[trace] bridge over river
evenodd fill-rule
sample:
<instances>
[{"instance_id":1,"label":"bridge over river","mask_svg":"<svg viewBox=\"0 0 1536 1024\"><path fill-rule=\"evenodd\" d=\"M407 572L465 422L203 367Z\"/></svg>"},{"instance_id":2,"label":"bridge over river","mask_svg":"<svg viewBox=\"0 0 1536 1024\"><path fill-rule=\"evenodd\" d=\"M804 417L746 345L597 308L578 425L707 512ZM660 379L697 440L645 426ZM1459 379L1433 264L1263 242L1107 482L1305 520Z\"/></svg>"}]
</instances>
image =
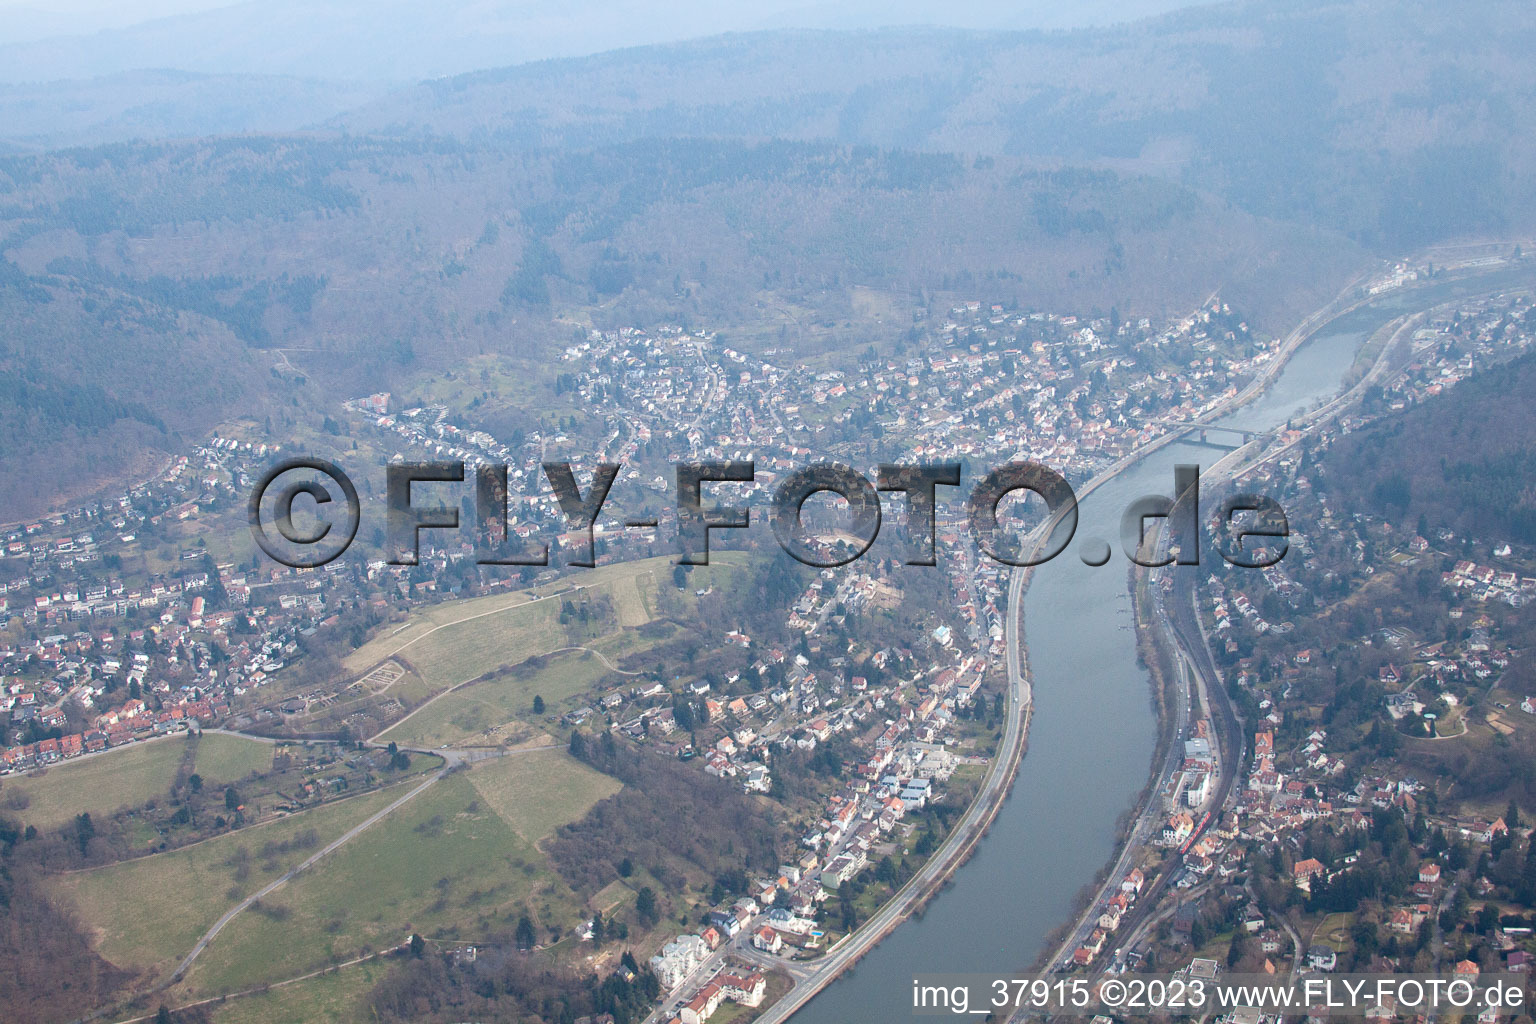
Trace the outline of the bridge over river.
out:
<instances>
[{"instance_id":1,"label":"bridge over river","mask_svg":"<svg viewBox=\"0 0 1536 1024\"><path fill-rule=\"evenodd\" d=\"M1183 444L1204 446L1228 451L1237 449L1265 435L1267 431L1255 431L1236 427L1196 422L1174 422L1168 425L1175 430L1182 430L1188 435L1184 439Z\"/></svg>"}]
</instances>

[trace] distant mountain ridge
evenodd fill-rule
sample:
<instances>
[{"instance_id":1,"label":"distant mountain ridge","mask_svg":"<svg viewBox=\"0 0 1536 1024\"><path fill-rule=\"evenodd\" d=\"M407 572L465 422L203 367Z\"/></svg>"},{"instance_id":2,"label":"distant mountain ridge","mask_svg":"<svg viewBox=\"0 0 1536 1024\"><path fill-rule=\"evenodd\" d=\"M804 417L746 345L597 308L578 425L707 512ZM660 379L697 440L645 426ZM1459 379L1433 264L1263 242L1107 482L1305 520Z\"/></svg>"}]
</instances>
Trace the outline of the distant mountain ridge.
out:
<instances>
[{"instance_id":1,"label":"distant mountain ridge","mask_svg":"<svg viewBox=\"0 0 1536 1024\"><path fill-rule=\"evenodd\" d=\"M821 0L667 0L666 4L633 0L248 0L201 11L157 18L104 31L81 30L42 39L24 23L13 42L0 33L0 82L43 82L166 68L208 74L251 74L389 82L452 75L478 69L766 28L807 27L840 30L896 25L947 25L989 29L1060 28L1129 20L1190 5L1191 0L1083 0L1069 5L1053 0L974 0L961 6L932 0ZM62 25L54 16L38 24Z\"/></svg>"},{"instance_id":2,"label":"distant mountain ridge","mask_svg":"<svg viewBox=\"0 0 1536 1024\"><path fill-rule=\"evenodd\" d=\"M136 139L180 138L292 130L314 125L388 92L388 85L267 75L212 75L178 71L131 71L90 80L67 80L25 85L0 85L0 138L14 150L30 151L121 142Z\"/></svg>"},{"instance_id":3,"label":"distant mountain ridge","mask_svg":"<svg viewBox=\"0 0 1536 1024\"><path fill-rule=\"evenodd\" d=\"M1101 171L1043 170L1012 158L971 159L818 143L655 138L573 152L525 152L449 137L393 139L313 134L126 144L0 160L0 319L11 325L0 371L30 383L0 395L0 506L19 516L54 500L25 469L41 457L62 466L85 458L96 470L49 476L60 487L109 481L105 469L179 451L186 440L229 418L300 416L344 396L405 384L420 371L447 369L485 352L520 360L536 378L553 347L568 342L570 317L611 325L689 322L724 330L776 330L788 323L776 309L802 310L790 343L834 348L860 337L904 335L912 322L874 323L853 310L855 291L871 289L902 297L960 296L1097 315L1188 311L1216 289L1258 322L1286 325L1293 312L1325 301L1363 264L1361 251L1332 233L1266 221L1174 183ZM101 392L64 389L62 376Z\"/></svg>"},{"instance_id":4,"label":"distant mountain ridge","mask_svg":"<svg viewBox=\"0 0 1536 1024\"><path fill-rule=\"evenodd\" d=\"M1336 230L1385 255L1453 236L1509 234L1536 228L1536 137L1526 112L1536 108L1536 9L1524 0L1477 0L1452 7L1427 0L1279 0L1182 10L1140 22L1066 32L899 28L848 32L789 30L730 34L476 71L388 91L384 83L158 72L44 86L0 86L0 152L165 137L288 131L320 125L351 133L472 139L515 150L582 149L647 138L787 139L939 152L1018 156L1052 165L1083 165L1160 176L1232 201L1255 215ZM353 18L350 2L335 0L308 15ZM483 14L473 0L462 0L443 20ZM493 46L468 62L517 57ZM240 5L188 18L239 17ZM488 1L485 9L505 20L513 6ZM342 75L359 70L339 60L328 70Z\"/></svg>"},{"instance_id":5,"label":"distant mountain ridge","mask_svg":"<svg viewBox=\"0 0 1536 1024\"><path fill-rule=\"evenodd\" d=\"M736 35L482 72L420 84L338 117L333 124L354 131L475 137L522 148L577 147L659 135L820 140L922 150L1009 155L1157 174L1226 197L1254 213L1343 231L1366 244L1389 252L1446 237L1529 227L1536 212L1536 136L1527 114L1536 104L1536 9L1522 0L1486 0L1454 6L1419 0L1285 0L1189 10L1134 24L1064 33L892 29L857 33L784 32Z\"/></svg>"},{"instance_id":6,"label":"distant mountain ridge","mask_svg":"<svg viewBox=\"0 0 1536 1024\"><path fill-rule=\"evenodd\" d=\"M1091 0L1065 7L1047 0L939 5L930 0L855 0L849 3L801 3L785 0L748 4L689 0L660 7L623 0L324 0L259 0L121 25L119 12L110 12L111 29L67 31L75 22L63 11L42 12L0 5L0 25L12 17L9 42L0 30L0 151L31 151L120 141L304 129L416 80L647 45L665 44L726 33L793 27L843 31L884 25L938 23L996 30L1109 23L1185 6L1190 0Z\"/></svg>"},{"instance_id":7,"label":"distant mountain ridge","mask_svg":"<svg viewBox=\"0 0 1536 1024\"><path fill-rule=\"evenodd\" d=\"M243 133L0 156L0 314L10 326L0 363L19 383L0 398L0 507L39 508L54 500L23 471L37 457L86 462L76 479L104 480L233 416L285 416L489 352L523 360L534 370L577 321L613 325L670 322L796 334L785 344L848 345L856 291L876 290L926 308L962 297L1094 315L1186 312L1216 290L1262 330L1284 331L1374 261L1439 240L1536 228L1536 64L1536 9L1514 0L1489 0L1446 10L1422 0L1285 0L1185 12L1129 26L1062 33L904 30L740 34L458 76L375 97L311 131ZM232 123L257 108L217 105L222 81L179 73L133 77L133 86L30 116L41 131L108 131L116 120L193 125L131 101L134 89L180 90ZM330 85L261 78L299 113L338 101ZM859 331L905 334L911 323L862 321Z\"/></svg>"}]
</instances>

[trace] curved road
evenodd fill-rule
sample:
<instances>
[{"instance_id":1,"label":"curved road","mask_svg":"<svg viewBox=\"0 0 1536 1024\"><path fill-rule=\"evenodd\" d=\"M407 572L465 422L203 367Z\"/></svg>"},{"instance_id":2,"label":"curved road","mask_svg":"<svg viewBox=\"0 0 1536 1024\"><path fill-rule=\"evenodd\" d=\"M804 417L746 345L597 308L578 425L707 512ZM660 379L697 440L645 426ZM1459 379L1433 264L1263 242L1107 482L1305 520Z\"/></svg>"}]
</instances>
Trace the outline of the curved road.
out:
<instances>
[{"instance_id":1,"label":"curved road","mask_svg":"<svg viewBox=\"0 0 1536 1024\"><path fill-rule=\"evenodd\" d=\"M243 900L225 913L200 938L170 977L158 987L164 988L180 980L193 963L226 925L254 903L273 892L329 854L343 846L365 830L434 784L454 767L454 762L450 761L408 792L351 829L316 853Z\"/></svg>"},{"instance_id":2,"label":"curved road","mask_svg":"<svg viewBox=\"0 0 1536 1024\"><path fill-rule=\"evenodd\" d=\"M189 968L220 932L239 914L324 858L354 839L363 832L429 788L450 772L461 766L491 757L509 756L556 748L555 743L509 751L481 751L465 752L452 749L432 750L403 747L396 748L418 754L441 757L445 764L398 798L259 890L241 901L220 917L200 938L169 978L155 988L164 989L182 979ZM218 730L226 734L258 739L264 738Z\"/></svg>"}]
</instances>

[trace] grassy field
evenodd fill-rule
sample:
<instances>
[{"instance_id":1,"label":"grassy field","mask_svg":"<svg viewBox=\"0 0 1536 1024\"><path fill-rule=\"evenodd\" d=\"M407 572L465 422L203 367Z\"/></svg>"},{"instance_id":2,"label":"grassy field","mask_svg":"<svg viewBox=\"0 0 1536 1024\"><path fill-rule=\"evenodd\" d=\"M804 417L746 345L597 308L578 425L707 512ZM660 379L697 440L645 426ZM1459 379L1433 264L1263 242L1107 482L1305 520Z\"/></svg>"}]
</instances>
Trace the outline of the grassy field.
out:
<instances>
[{"instance_id":1,"label":"grassy field","mask_svg":"<svg viewBox=\"0 0 1536 1024\"><path fill-rule=\"evenodd\" d=\"M517 719L537 723L531 709L534 696L542 696L546 703L546 715L559 715L583 702L576 699L589 691L604 677L618 679L597 656L585 651L568 651L548 656L539 666L518 666L488 681L471 684L440 697L386 732L379 739L417 747L433 747L464 742L493 743L499 739L486 734L489 729Z\"/></svg>"},{"instance_id":2,"label":"grassy field","mask_svg":"<svg viewBox=\"0 0 1536 1024\"><path fill-rule=\"evenodd\" d=\"M512 664L566 645L569 637L558 621L561 603L599 595L608 597L615 614L614 630L644 625L661 614L660 590L676 591L671 581L672 561L668 556L618 563L583 571L535 589L435 605L412 617L406 624L388 629L343 660L348 671L361 672L397 653L411 663L431 685L449 686L504 664ZM718 553L711 567L695 567L689 577L691 588L706 588L739 566L744 558L733 553Z\"/></svg>"},{"instance_id":3,"label":"grassy field","mask_svg":"<svg viewBox=\"0 0 1536 1024\"><path fill-rule=\"evenodd\" d=\"M290 984L273 987L265 991L215 1005L210 1012L211 1024L357 1024L371 1019L366 1008L366 998L371 987L388 969L386 964L378 961L367 961Z\"/></svg>"},{"instance_id":4,"label":"grassy field","mask_svg":"<svg viewBox=\"0 0 1536 1024\"><path fill-rule=\"evenodd\" d=\"M253 773L271 770L274 745L221 734L205 734L199 737L194 768L207 785L217 785L238 781Z\"/></svg>"},{"instance_id":5,"label":"grassy field","mask_svg":"<svg viewBox=\"0 0 1536 1024\"><path fill-rule=\"evenodd\" d=\"M168 792L185 757L189 738L184 735L142 742L58 764L37 775L7 777L0 786L0 806L26 823L45 828L60 826L84 811L101 816L127 806L137 806ZM254 771L264 771L271 767L271 745L232 736L208 735L200 738L194 770L210 785L234 781ZM20 810L15 803L22 797L28 806Z\"/></svg>"},{"instance_id":6,"label":"grassy field","mask_svg":"<svg viewBox=\"0 0 1536 1024\"><path fill-rule=\"evenodd\" d=\"M619 782L590 768L560 749L514 755L478 766L469 776L481 798L524 840L534 843L553 833L558 826L581 818L595 804L622 788Z\"/></svg>"},{"instance_id":7,"label":"grassy field","mask_svg":"<svg viewBox=\"0 0 1536 1024\"><path fill-rule=\"evenodd\" d=\"M619 657L649 648L663 638L642 636L638 629L662 615L666 609L685 610L696 600L694 592L722 585L736 575L744 559L725 552L710 567L697 567L690 573L687 591L680 593L672 582L670 562L666 557L606 566L570 578L580 589L554 589L471 600L432 608L397 631L371 641L347 660L355 672L393 655L410 661L435 693L503 667L521 665L531 658L549 656L549 662L455 690L388 730L381 738L415 746L435 746L465 742L496 743L501 737L486 732L516 719L532 722L532 697L542 695L552 715L572 709L606 676L619 680L600 658L567 647L590 647L616 665ZM585 625L559 623L560 607L568 601L575 607L600 595L603 600L590 605L604 609L602 623ZM556 595L539 599L540 591Z\"/></svg>"},{"instance_id":8,"label":"grassy field","mask_svg":"<svg viewBox=\"0 0 1536 1024\"><path fill-rule=\"evenodd\" d=\"M1353 915L1349 913L1334 913L1324 916L1318 923L1313 933L1312 944L1323 944L1331 947L1338 952L1343 952L1350 947L1349 930L1353 921Z\"/></svg>"},{"instance_id":9,"label":"grassy field","mask_svg":"<svg viewBox=\"0 0 1536 1024\"><path fill-rule=\"evenodd\" d=\"M417 649L423 641L439 632L489 618L499 621L514 621L526 617L540 617L545 613L530 592L520 591L431 606L414 615L402 626L390 627L345 658L342 665L349 671L360 672L397 653L415 662L427 660L419 655ZM557 615L557 607L547 614Z\"/></svg>"},{"instance_id":10,"label":"grassy field","mask_svg":"<svg viewBox=\"0 0 1536 1024\"><path fill-rule=\"evenodd\" d=\"M548 653L567 644L567 635L558 620L560 608L558 597L508 608L449 625L423 637L401 652L401 656L408 659L432 692L437 692L504 665L515 664L531 656Z\"/></svg>"},{"instance_id":11,"label":"grassy field","mask_svg":"<svg viewBox=\"0 0 1536 1024\"><path fill-rule=\"evenodd\" d=\"M188 998L241 990L345 960L367 950L389 948L418 932L434 937L476 936L526 907L538 922L556 923L569 930L580 913L575 896L549 867L542 854L518 834L479 791L471 778L481 766L446 778L273 895L264 908L239 915L194 965L180 994Z\"/></svg>"},{"instance_id":12,"label":"grassy field","mask_svg":"<svg viewBox=\"0 0 1536 1024\"><path fill-rule=\"evenodd\" d=\"M186 750L186 738L178 737L144 742L62 763L32 777L7 776L0 791L0 804L27 823L43 828L59 826L80 813L105 814L126 806L135 806L169 791ZM10 793L22 793L29 803L24 810L16 810Z\"/></svg>"},{"instance_id":13,"label":"grassy field","mask_svg":"<svg viewBox=\"0 0 1536 1024\"><path fill-rule=\"evenodd\" d=\"M402 794L403 789L392 788L331 804L174 851L49 879L51 891L73 906L99 952L114 964L134 970L163 970L189 951L196 940L223 912ZM313 844L263 856L267 844L281 845L312 829L317 837ZM241 860L248 864L245 873L238 868Z\"/></svg>"}]
</instances>

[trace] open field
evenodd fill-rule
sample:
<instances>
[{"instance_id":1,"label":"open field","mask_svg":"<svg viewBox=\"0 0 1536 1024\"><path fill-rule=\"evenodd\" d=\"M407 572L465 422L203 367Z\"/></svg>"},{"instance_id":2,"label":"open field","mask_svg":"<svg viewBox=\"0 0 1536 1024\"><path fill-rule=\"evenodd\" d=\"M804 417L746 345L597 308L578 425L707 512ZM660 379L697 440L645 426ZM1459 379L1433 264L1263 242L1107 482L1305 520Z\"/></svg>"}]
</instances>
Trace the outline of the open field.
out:
<instances>
[{"instance_id":1,"label":"open field","mask_svg":"<svg viewBox=\"0 0 1536 1024\"><path fill-rule=\"evenodd\" d=\"M558 826L581 818L596 803L618 791L622 784L580 762L560 748L511 756L477 766L469 777L484 800L524 840L534 843L553 833Z\"/></svg>"},{"instance_id":2,"label":"open field","mask_svg":"<svg viewBox=\"0 0 1536 1024\"><path fill-rule=\"evenodd\" d=\"M419 647L424 639L440 631L467 624L472 621L492 618L498 623L518 620L525 617L557 614L558 606L550 612L538 607L546 602L535 598L532 592L518 591L432 606L414 615L402 626L390 627L345 658L342 663L348 671L361 672L398 653L413 662L428 660L419 653Z\"/></svg>"},{"instance_id":3,"label":"open field","mask_svg":"<svg viewBox=\"0 0 1536 1024\"><path fill-rule=\"evenodd\" d=\"M391 788L334 803L177 850L108 866L56 876L50 880L50 891L72 905L99 952L118 966L141 971L168 967L189 951L199 936L230 906L272 880L400 795L398 787ZM311 829L315 836L314 842L294 841Z\"/></svg>"},{"instance_id":4,"label":"open field","mask_svg":"<svg viewBox=\"0 0 1536 1024\"><path fill-rule=\"evenodd\" d=\"M126 806L136 806L169 790L185 753L186 743L184 736L148 741L58 764L37 775L7 777L0 785L0 792L23 794L28 802L26 809L16 809L12 798L1 797L10 813L39 828L57 827L84 811L98 816Z\"/></svg>"},{"instance_id":5,"label":"open field","mask_svg":"<svg viewBox=\"0 0 1536 1024\"><path fill-rule=\"evenodd\" d=\"M462 687L438 698L380 736L410 746L428 747L465 742L498 743L502 736L487 731L514 720L532 721L531 703L535 695L544 697L550 715L562 713L583 703L579 698L607 676L620 677L597 656L566 647L590 647L616 666L620 658L659 643L665 636L644 636L638 629L662 616L667 608L684 609L696 602L695 591L721 586L738 573L744 559L725 552L711 566L693 568L686 591L679 592L672 581L669 558L660 558L606 566L573 578L580 584L546 598L503 595L435 607L392 634L371 641L348 659L356 671L384 657L397 656L412 663L433 692L439 693L499 668L512 667L495 678ZM560 623L560 611L568 601L576 609L584 603L601 611L590 623ZM526 667L527 659L546 656L547 662Z\"/></svg>"},{"instance_id":6,"label":"open field","mask_svg":"<svg viewBox=\"0 0 1536 1024\"><path fill-rule=\"evenodd\" d=\"M269 771L272 767L274 746L267 744L224 734L205 734L199 737L194 767L194 771L201 776L206 785L218 785L238 781L253 773Z\"/></svg>"},{"instance_id":7,"label":"open field","mask_svg":"<svg viewBox=\"0 0 1536 1024\"><path fill-rule=\"evenodd\" d=\"M460 935L473 938L526 908L538 923L556 923L568 931L579 914L577 900L531 843L520 836L480 793L471 778L482 766L450 776L272 895L264 904L237 917L194 965L179 995L187 999L238 990L288 977L405 941L413 931L436 937Z\"/></svg>"},{"instance_id":8,"label":"open field","mask_svg":"<svg viewBox=\"0 0 1536 1024\"><path fill-rule=\"evenodd\" d=\"M671 582L672 558L662 557L606 565L530 590L438 604L379 635L343 660L348 671L361 672L396 654L411 662L430 684L448 686L503 664L513 664L535 654L546 653L572 642L558 622L561 603L601 595L610 599L615 617L614 630L642 625L662 614L660 590L676 591ZM744 557L727 552L717 554L711 567L695 567L689 577L691 587L707 587L743 563Z\"/></svg>"},{"instance_id":9,"label":"open field","mask_svg":"<svg viewBox=\"0 0 1536 1024\"><path fill-rule=\"evenodd\" d=\"M433 747L464 742L497 743L500 737L488 735L486 731L514 720L537 722L531 708L534 696L542 696L546 703L546 715L557 715L583 703L575 698L589 691L603 678L618 679L599 658L586 651L566 651L543 658L535 665L526 663L498 674L495 678L465 686L445 694L383 734L379 739L417 747Z\"/></svg>"},{"instance_id":10,"label":"open field","mask_svg":"<svg viewBox=\"0 0 1536 1024\"><path fill-rule=\"evenodd\" d=\"M126 806L135 806L169 791L186 750L185 736L143 742L58 764L35 776L8 776L0 786L0 793L23 793L29 802L25 810L12 810L23 822L43 828L59 826L84 811L98 816Z\"/></svg>"},{"instance_id":11,"label":"open field","mask_svg":"<svg viewBox=\"0 0 1536 1024\"><path fill-rule=\"evenodd\" d=\"M421 639L400 654L408 660L425 682L429 691L435 693L500 666L516 664L528 657L549 652L567 644L567 634L559 622L559 599L552 598L504 609L482 617L447 626Z\"/></svg>"},{"instance_id":12,"label":"open field","mask_svg":"<svg viewBox=\"0 0 1536 1024\"><path fill-rule=\"evenodd\" d=\"M186 755L189 737L180 735L133 744L57 764L36 775L7 777L0 785L0 805L26 823L45 829L61 825L83 812L101 816L127 806L137 806L168 792ZM271 768L272 746L232 736L208 735L200 738L194 769L210 785L238 780L253 772ZM21 810L13 804L12 792L25 797L28 806Z\"/></svg>"},{"instance_id":13,"label":"open field","mask_svg":"<svg viewBox=\"0 0 1536 1024\"><path fill-rule=\"evenodd\" d=\"M367 961L286 985L276 986L262 992L230 1000L212 1007L210 1014L212 1024L355 1024L371 1019L366 1009L366 997L372 986L388 969L387 964L379 961Z\"/></svg>"},{"instance_id":14,"label":"open field","mask_svg":"<svg viewBox=\"0 0 1536 1024\"><path fill-rule=\"evenodd\" d=\"M1333 913L1325 916L1319 920L1312 935L1311 944L1320 944L1329 946L1338 952L1343 952L1350 947L1349 930L1354 918L1350 913Z\"/></svg>"}]
</instances>

